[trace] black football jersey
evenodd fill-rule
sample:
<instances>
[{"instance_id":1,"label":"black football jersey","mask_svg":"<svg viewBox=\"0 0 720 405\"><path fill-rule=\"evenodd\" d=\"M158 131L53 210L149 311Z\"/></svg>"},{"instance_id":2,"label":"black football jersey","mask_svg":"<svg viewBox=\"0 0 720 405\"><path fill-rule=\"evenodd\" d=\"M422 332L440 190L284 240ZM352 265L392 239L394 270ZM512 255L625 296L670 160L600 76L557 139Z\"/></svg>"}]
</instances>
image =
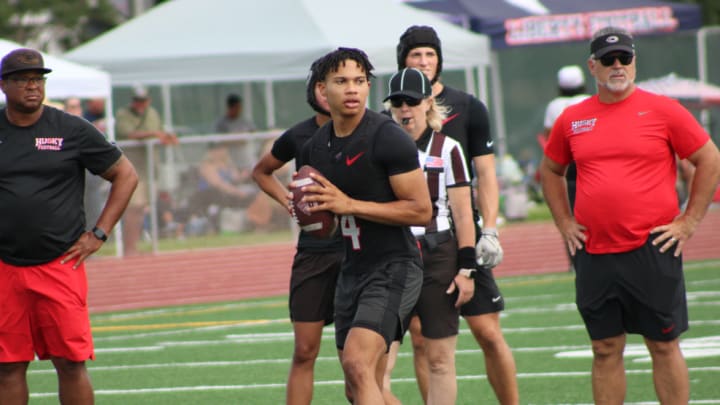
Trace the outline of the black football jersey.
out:
<instances>
[{"instance_id":1,"label":"black football jersey","mask_svg":"<svg viewBox=\"0 0 720 405\"><path fill-rule=\"evenodd\" d=\"M472 173L472 157L494 153L494 141L490 135L489 116L488 111L484 104L472 95L444 85L443 91L436 97L446 106L451 108L443 124L442 133L458 141L464 150L469 172Z\"/></svg>"},{"instance_id":2,"label":"black football jersey","mask_svg":"<svg viewBox=\"0 0 720 405\"><path fill-rule=\"evenodd\" d=\"M277 159L283 162L288 162L295 159L295 164L296 170L303 165L300 153L304 144L314 135L318 128L317 122L314 116L297 124L287 130L275 141L271 150L271 154ZM303 251L319 253L339 251L343 249L343 243L339 233L334 237L329 239L317 238L301 230L298 240L297 247L298 251Z\"/></svg>"},{"instance_id":3,"label":"black football jersey","mask_svg":"<svg viewBox=\"0 0 720 405\"><path fill-rule=\"evenodd\" d=\"M405 173L419 168L416 145L404 130L388 117L366 109L363 119L353 133L348 136L340 138L334 135L332 121L320 128L316 134L303 148L303 160L321 172L336 186L351 198L364 201L387 202L396 200L389 180L390 176ZM343 271L356 272L372 272L377 264L395 259L402 260L413 259L420 263L419 253L415 239L407 226L387 225L349 215L341 217L341 231L345 241L345 260L343 264Z\"/></svg>"}]
</instances>

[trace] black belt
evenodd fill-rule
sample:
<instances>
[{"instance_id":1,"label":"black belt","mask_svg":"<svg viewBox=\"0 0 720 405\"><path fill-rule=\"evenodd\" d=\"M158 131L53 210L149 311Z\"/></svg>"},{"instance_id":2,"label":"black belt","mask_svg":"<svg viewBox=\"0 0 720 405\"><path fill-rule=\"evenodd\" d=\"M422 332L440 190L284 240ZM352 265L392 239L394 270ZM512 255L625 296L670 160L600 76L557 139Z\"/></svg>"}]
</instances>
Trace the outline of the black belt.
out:
<instances>
[{"instance_id":1,"label":"black belt","mask_svg":"<svg viewBox=\"0 0 720 405\"><path fill-rule=\"evenodd\" d=\"M452 233L449 229L444 231L429 233L416 237L417 239L422 245L426 250L431 251L435 249L439 245L447 242L452 239Z\"/></svg>"}]
</instances>

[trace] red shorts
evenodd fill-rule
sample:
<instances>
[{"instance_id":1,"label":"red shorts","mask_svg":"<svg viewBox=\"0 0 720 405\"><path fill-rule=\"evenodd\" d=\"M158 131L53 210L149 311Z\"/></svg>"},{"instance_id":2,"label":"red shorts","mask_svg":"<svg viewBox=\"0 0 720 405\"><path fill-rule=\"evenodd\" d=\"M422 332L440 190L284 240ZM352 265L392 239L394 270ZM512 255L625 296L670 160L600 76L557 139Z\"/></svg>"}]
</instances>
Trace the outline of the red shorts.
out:
<instances>
[{"instance_id":1,"label":"red shorts","mask_svg":"<svg viewBox=\"0 0 720 405\"><path fill-rule=\"evenodd\" d=\"M14 266L0 261L0 362L21 362L32 361L36 354L41 360L57 357L75 361L83 361L94 358L94 352L87 303L87 282L84 263L72 270L75 260L61 265L59 258L51 262L33 266Z\"/></svg>"}]
</instances>

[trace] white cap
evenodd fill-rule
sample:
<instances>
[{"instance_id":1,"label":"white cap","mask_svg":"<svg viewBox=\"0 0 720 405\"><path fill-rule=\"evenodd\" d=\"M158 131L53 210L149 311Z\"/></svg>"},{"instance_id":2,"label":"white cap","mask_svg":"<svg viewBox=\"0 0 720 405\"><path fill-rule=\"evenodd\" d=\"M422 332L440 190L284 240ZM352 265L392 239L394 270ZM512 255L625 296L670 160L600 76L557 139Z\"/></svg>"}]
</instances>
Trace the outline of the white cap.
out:
<instances>
[{"instance_id":1,"label":"white cap","mask_svg":"<svg viewBox=\"0 0 720 405\"><path fill-rule=\"evenodd\" d=\"M583 86L585 82L583 70L577 65L571 65L562 67L559 71L557 75L559 87L565 89L574 89Z\"/></svg>"},{"instance_id":2,"label":"white cap","mask_svg":"<svg viewBox=\"0 0 720 405\"><path fill-rule=\"evenodd\" d=\"M132 89L132 97L135 99L143 100L149 98L149 94L146 88L143 86L139 84L135 84Z\"/></svg>"}]
</instances>

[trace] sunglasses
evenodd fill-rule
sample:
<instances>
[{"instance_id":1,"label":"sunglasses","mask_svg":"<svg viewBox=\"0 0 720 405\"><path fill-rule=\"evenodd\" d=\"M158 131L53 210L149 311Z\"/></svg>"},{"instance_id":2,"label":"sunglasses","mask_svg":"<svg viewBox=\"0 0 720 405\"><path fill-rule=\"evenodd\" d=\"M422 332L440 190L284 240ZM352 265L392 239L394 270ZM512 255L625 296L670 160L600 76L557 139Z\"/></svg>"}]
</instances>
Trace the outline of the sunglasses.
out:
<instances>
[{"instance_id":1,"label":"sunglasses","mask_svg":"<svg viewBox=\"0 0 720 405\"><path fill-rule=\"evenodd\" d=\"M619 60L622 65L628 65L633 62L634 54L625 52L615 54L605 55L599 58L594 58L600 62L603 66L608 67L614 65L616 59Z\"/></svg>"},{"instance_id":2,"label":"sunglasses","mask_svg":"<svg viewBox=\"0 0 720 405\"><path fill-rule=\"evenodd\" d=\"M422 101L422 99L417 99L406 97L402 97L400 98L394 98L390 99L391 104L393 108L398 108L402 107L403 103L407 104L409 108L410 107L414 107L419 105Z\"/></svg>"}]
</instances>

